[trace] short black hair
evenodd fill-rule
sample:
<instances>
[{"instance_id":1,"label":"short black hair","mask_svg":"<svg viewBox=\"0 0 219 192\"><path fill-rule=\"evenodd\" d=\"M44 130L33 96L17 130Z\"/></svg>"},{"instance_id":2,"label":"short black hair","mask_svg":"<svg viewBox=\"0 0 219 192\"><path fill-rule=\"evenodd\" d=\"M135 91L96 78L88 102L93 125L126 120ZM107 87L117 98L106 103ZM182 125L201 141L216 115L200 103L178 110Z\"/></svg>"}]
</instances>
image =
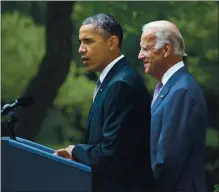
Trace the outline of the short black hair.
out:
<instances>
[{"instance_id":1,"label":"short black hair","mask_svg":"<svg viewBox=\"0 0 219 192\"><path fill-rule=\"evenodd\" d=\"M119 47L121 47L123 38L123 30L119 22L111 15L105 13L102 13L91 16L85 19L82 23L82 25L92 24L95 25L97 32L101 35L110 36L114 35L118 37L119 41Z\"/></svg>"}]
</instances>

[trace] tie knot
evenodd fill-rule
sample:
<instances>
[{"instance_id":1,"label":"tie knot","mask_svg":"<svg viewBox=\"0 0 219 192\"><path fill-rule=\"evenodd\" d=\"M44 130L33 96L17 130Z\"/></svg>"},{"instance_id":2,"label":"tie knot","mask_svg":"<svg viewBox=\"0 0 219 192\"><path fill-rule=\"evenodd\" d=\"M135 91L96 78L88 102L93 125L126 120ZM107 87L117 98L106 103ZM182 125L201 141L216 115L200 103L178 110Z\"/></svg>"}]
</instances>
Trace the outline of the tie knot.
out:
<instances>
[{"instance_id":1,"label":"tie knot","mask_svg":"<svg viewBox=\"0 0 219 192\"><path fill-rule=\"evenodd\" d=\"M159 82L156 87L155 90L155 92L159 92L163 85L162 82Z\"/></svg>"},{"instance_id":2,"label":"tie knot","mask_svg":"<svg viewBox=\"0 0 219 192\"><path fill-rule=\"evenodd\" d=\"M159 82L156 87L154 91L154 93L152 102L151 106L153 104L159 93L163 85L162 82Z\"/></svg>"}]
</instances>

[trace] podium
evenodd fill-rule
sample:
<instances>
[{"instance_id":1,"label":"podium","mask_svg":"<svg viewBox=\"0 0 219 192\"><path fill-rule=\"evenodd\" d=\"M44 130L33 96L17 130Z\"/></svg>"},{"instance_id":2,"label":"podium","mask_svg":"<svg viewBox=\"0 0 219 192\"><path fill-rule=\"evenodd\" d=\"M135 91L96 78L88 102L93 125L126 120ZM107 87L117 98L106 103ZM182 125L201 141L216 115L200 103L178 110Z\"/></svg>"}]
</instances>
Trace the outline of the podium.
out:
<instances>
[{"instance_id":1,"label":"podium","mask_svg":"<svg viewBox=\"0 0 219 192\"><path fill-rule=\"evenodd\" d=\"M1 191L4 192L92 192L92 176L90 167L80 163L57 156L52 154L56 151L55 150L33 142L17 137L16 138L17 140L10 139L9 137L1 137Z\"/></svg>"}]
</instances>

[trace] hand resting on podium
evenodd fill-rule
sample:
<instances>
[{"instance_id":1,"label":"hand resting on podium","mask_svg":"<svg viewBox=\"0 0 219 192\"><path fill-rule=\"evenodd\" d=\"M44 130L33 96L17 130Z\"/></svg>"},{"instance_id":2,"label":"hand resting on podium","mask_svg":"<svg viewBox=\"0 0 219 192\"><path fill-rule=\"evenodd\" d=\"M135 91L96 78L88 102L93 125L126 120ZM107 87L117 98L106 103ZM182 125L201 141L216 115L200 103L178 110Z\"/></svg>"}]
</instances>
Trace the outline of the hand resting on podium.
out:
<instances>
[{"instance_id":1,"label":"hand resting on podium","mask_svg":"<svg viewBox=\"0 0 219 192\"><path fill-rule=\"evenodd\" d=\"M68 159L74 160L72 156L72 151L75 146L73 145L71 145L66 148L59 149L55 151L56 152L52 154Z\"/></svg>"}]
</instances>

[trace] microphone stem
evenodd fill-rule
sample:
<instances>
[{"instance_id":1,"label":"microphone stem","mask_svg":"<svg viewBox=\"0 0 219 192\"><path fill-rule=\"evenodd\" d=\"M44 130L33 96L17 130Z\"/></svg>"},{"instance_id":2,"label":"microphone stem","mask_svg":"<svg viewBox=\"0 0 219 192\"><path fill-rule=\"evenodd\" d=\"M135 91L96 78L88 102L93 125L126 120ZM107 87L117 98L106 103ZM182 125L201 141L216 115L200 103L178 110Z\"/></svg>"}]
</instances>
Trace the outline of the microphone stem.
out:
<instances>
[{"instance_id":1,"label":"microphone stem","mask_svg":"<svg viewBox=\"0 0 219 192\"><path fill-rule=\"evenodd\" d=\"M14 113L10 114L10 116L11 117L8 121L7 124L8 122L8 130L10 133L10 137L14 140L16 140L16 138L14 130L14 124L17 120L17 119Z\"/></svg>"}]
</instances>

